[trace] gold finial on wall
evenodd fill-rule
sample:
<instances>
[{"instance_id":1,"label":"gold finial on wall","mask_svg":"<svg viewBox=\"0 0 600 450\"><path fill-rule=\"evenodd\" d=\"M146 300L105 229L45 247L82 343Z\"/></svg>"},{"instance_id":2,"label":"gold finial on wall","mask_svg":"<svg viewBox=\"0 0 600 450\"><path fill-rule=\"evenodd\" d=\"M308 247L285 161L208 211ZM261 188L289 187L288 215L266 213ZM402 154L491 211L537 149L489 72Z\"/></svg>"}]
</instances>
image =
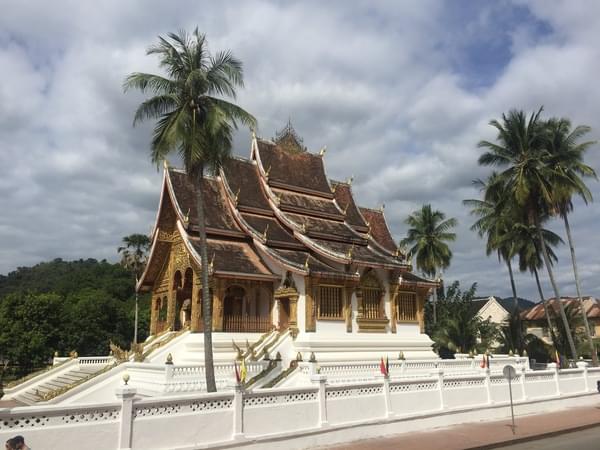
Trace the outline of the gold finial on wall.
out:
<instances>
[{"instance_id":1,"label":"gold finial on wall","mask_svg":"<svg viewBox=\"0 0 600 450\"><path fill-rule=\"evenodd\" d=\"M327 151L327 147L326 145L322 147L319 152L319 156L323 157Z\"/></svg>"}]
</instances>

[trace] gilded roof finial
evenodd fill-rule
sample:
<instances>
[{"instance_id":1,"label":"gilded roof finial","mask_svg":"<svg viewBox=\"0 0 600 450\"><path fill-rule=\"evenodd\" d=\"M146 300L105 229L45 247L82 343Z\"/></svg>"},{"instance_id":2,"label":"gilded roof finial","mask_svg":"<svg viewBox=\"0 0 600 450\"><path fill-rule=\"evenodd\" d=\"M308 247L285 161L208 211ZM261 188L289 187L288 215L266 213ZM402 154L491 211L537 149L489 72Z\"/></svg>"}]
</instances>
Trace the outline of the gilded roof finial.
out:
<instances>
[{"instance_id":1,"label":"gilded roof finial","mask_svg":"<svg viewBox=\"0 0 600 450\"><path fill-rule=\"evenodd\" d=\"M190 210L189 207L187 212L184 216L184 222L186 226L189 224L189 218Z\"/></svg>"},{"instance_id":2,"label":"gilded roof finial","mask_svg":"<svg viewBox=\"0 0 600 450\"><path fill-rule=\"evenodd\" d=\"M306 223L302 223L301 228L302 233L306 233L307 229L306 227Z\"/></svg>"},{"instance_id":3,"label":"gilded roof finial","mask_svg":"<svg viewBox=\"0 0 600 450\"><path fill-rule=\"evenodd\" d=\"M166 169L170 168L169 167L169 163L167 159L165 159L167 158L163 159L163 167Z\"/></svg>"},{"instance_id":4,"label":"gilded roof finial","mask_svg":"<svg viewBox=\"0 0 600 450\"><path fill-rule=\"evenodd\" d=\"M215 269L214 268L215 252L213 252L213 253L210 264L209 265L209 269L211 272Z\"/></svg>"},{"instance_id":5,"label":"gilded roof finial","mask_svg":"<svg viewBox=\"0 0 600 450\"><path fill-rule=\"evenodd\" d=\"M269 227L269 223L267 223L267 224L264 231L262 236L265 241L267 240L267 235Z\"/></svg>"},{"instance_id":6,"label":"gilded roof finial","mask_svg":"<svg viewBox=\"0 0 600 450\"><path fill-rule=\"evenodd\" d=\"M251 135L253 140L256 140L256 131L254 127L252 127L251 130Z\"/></svg>"},{"instance_id":7,"label":"gilded roof finial","mask_svg":"<svg viewBox=\"0 0 600 450\"><path fill-rule=\"evenodd\" d=\"M352 259L353 258L354 244L352 244L352 245L348 251L346 256L347 256L348 259Z\"/></svg>"},{"instance_id":8,"label":"gilded roof finial","mask_svg":"<svg viewBox=\"0 0 600 450\"><path fill-rule=\"evenodd\" d=\"M271 169L272 165L271 167L271 164L265 172L265 175L268 179Z\"/></svg>"},{"instance_id":9,"label":"gilded roof finial","mask_svg":"<svg viewBox=\"0 0 600 450\"><path fill-rule=\"evenodd\" d=\"M331 189L332 193L336 194L335 193L337 188L337 184L332 184L332 188Z\"/></svg>"},{"instance_id":10,"label":"gilded roof finial","mask_svg":"<svg viewBox=\"0 0 600 450\"><path fill-rule=\"evenodd\" d=\"M381 203L383 204L380 206L380 212L382 212L383 214L385 207L385 203Z\"/></svg>"},{"instance_id":11,"label":"gilded roof finial","mask_svg":"<svg viewBox=\"0 0 600 450\"><path fill-rule=\"evenodd\" d=\"M309 268L309 262L310 254L308 254L304 264L304 268L307 269Z\"/></svg>"},{"instance_id":12,"label":"gilded roof finial","mask_svg":"<svg viewBox=\"0 0 600 450\"><path fill-rule=\"evenodd\" d=\"M351 177L347 179L347 184L351 186L353 182L354 178L354 175L351 176Z\"/></svg>"},{"instance_id":13,"label":"gilded roof finial","mask_svg":"<svg viewBox=\"0 0 600 450\"><path fill-rule=\"evenodd\" d=\"M234 203L237 207L238 203L240 191L240 188L238 187L237 191L234 197Z\"/></svg>"},{"instance_id":14,"label":"gilded roof finial","mask_svg":"<svg viewBox=\"0 0 600 450\"><path fill-rule=\"evenodd\" d=\"M327 146L326 145L322 147L319 152L319 156L323 157L325 154L327 150Z\"/></svg>"},{"instance_id":15,"label":"gilded roof finial","mask_svg":"<svg viewBox=\"0 0 600 450\"><path fill-rule=\"evenodd\" d=\"M282 196L283 195L282 192L277 192L274 200L277 206L279 206L281 202Z\"/></svg>"},{"instance_id":16,"label":"gilded roof finial","mask_svg":"<svg viewBox=\"0 0 600 450\"><path fill-rule=\"evenodd\" d=\"M347 203L345 207L343 209L343 214L346 215L349 207L349 203Z\"/></svg>"}]
</instances>

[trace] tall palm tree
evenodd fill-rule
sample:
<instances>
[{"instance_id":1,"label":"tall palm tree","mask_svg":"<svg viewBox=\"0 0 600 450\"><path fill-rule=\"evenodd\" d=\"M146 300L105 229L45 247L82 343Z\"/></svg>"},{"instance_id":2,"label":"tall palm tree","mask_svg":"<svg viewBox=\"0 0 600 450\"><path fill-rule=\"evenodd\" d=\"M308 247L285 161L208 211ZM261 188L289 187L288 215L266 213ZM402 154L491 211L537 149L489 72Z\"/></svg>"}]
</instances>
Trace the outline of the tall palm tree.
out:
<instances>
[{"instance_id":1,"label":"tall palm tree","mask_svg":"<svg viewBox=\"0 0 600 450\"><path fill-rule=\"evenodd\" d=\"M551 318L551 311L545 298L542 287L540 282L538 270L543 267L543 259L540 254L540 245L538 241L538 236L536 228L523 222L515 223L510 234L511 235L506 237L512 241L519 259L519 268L521 272L530 271L534 276L541 302L544 308L548 328L553 344L556 340ZM559 261L552 248L558 245L564 243L561 237L549 230L543 229L542 234L549 256L550 261L553 263Z\"/></svg>"},{"instance_id":2,"label":"tall palm tree","mask_svg":"<svg viewBox=\"0 0 600 450\"><path fill-rule=\"evenodd\" d=\"M593 201L592 195L582 178L587 177L598 179L596 173L593 168L585 164L583 160L585 152L597 142L593 141L579 142L581 138L592 130L587 126L578 126L571 130L571 122L565 118L547 120L548 136L548 149L551 154L550 159L550 164L561 176L558 180L556 204L556 211L563 219L570 250L571 258L580 310L594 366L598 366L598 358L591 333L586 311L583 301L574 246L568 215L573 209L572 196L577 195L586 203ZM561 182L567 179L567 183Z\"/></svg>"},{"instance_id":3,"label":"tall palm tree","mask_svg":"<svg viewBox=\"0 0 600 450\"><path fill-rule=\"evenodd\" d=\"M464 205L471 207L471 214L479 217L469 229L476 231L480 237L486 236L486 253L489 257L495 251L499 260L506 263L509 275L513 297L514 310L518 311L519 307L515 281L511 262L514 255L514 246L512 241L505 238L510 233L512 225L515 220L516 212L505 196L505 188L502 178L494 171L486 181L478 179L473 182L483 194L483 200L469 199L463 201Z\"/></svg>"},{"instance_id":4,"label":"tall palm tree","mask_svg":"<svg viewBox=\"0 0 600 450\"><path fill-rule=\"evenodd\" d=\"M147 235L139 234L131 234L131 235L123 237L122 241L123 245L116 250L121 254L121 265L132 273L134 276L136 288L135 293L134 331L133 343L137 345L138 329L138 297L137 282L147 262L147 257L151 242Z\"/></svg>"},{"instance_id":5,"label":"tall palm tree","mask_svg":"<svg viewBox=\"0 0 600 450\"><path fill-rule=\"evenodd\" d=\"M515 204L523 210L529 224L535 226L542 256L556 297L560 299L560 293L554 276L545 242L542 237L541 218L549 213L556 201L556 190L557 180L567 181L549 165L549 153L546 149L546 126L540 118L542 107L538 112L532 113L529 119L523 111L511 110L507 115L503 114L502 121L493 120L489 123L498 131L496 142L484 141L479 142L478 146L488 150L479 157L479 165L505 168L499 175L507 188L506 193ZM577 359L576 349L563 305L559 301L559 309L573 359Z\"/></svg>"},{"instance_id":6,"label":"tall palm tree","mask_svg":"<svg viewBox=\"0 0 600 450\"><path fill-rule=\"evenodd\" d=\"M147 54L159 56L160 64L167 76L145 73L132 73L124 81L124 90L135 89L154 95L139 105L134 118L134 125L143 120L156 119L151 146L151 160L158 165L171 153L177 153L181 157L188 178L196 187L196 196L200 245L206 379L207 389L210 393L216 391L214 372L212 340L212 304L209 294L209 280L204 205L201 193L205 171L216 173L231 153L232 136L239 123L256 128L256 119L243 109L224 98L236 99L236 88L243 86L243 64L228 51L220 51L213 55L208 50L205 35L196 30L190 35L184 31L168 34L167 38L159 37L159 42L148 49Z\"/></svg>"},{"instance_id":7,"label":"tall palm tree","mask_svg":"<svg viewBox=\"0 0 600 450\"><path fill-rule=\"evenodd\" d=\"M438 269L446 269L450 264L452 253L447 243L456 240L456 234L451 231L458 224L455 218L446 219L446 215L438 210L432 210L431 204L424 204L422 208L412 214L406 219L405 223L410 226L406 238L401 241L402 246L410 246L409 253L416 256L416 267L427 276L438 276ZM436 311L436 290L434 290L433 317L435 323L437 322Z\"/></svg>"}]
</instances>

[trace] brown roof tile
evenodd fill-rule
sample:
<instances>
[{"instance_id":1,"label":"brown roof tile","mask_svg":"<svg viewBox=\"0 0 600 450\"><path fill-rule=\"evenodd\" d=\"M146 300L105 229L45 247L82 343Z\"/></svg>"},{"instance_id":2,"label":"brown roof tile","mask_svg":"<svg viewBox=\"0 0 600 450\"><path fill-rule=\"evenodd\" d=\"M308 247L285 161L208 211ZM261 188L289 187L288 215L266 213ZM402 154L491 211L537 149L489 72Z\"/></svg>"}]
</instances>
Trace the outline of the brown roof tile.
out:
<instances>
[{"instance_id":1,"label":"brown roof tile","mask_svg":"<svg viewBox=\"0 0 600 450\"><path fill-rule=\"evenodd\" d=\"M391 253L395 253L397 251L397 247L390 232L386 222L385 217L382 211L375 210L361 207L360 211L369 224L372 237L381 247Z\"/></svg>"},{"instance_id":2,"label":"brown roof tile","mask_svg":"<svg viewBox=\"0 0 600 450\"><path fill-rule=\"evenodd\" d=\"M242 213L241 216L247 224L259 234L263 233L267 230L266 236L268 244L270 242L277 242L300 245L295 239L292 234L282 227L276 219L269 217L255 215Z\"/></svg>"},{"instance_id":3,"label":"brown roof tile","mask_svg":"<svg viewBox=\"0 0 600 450\"><path fill-rule=\"evenodd\" d=\"M343 220L344 216L335 205L333 200L320 198L313 196L295 193L283 190L278 190L274 189L273 192L277 195L280 200L280 209L290 211L295 211L303 213L306 213L317 216L326 216L334 218L338 220Z\"/></svg>"},{"instance_id":4,"label":"brown roof tile","mask_svg":"<svg viewBox=\"0 0 600 450\"><path fill-rule=\"evenodd\" d=\"M304 215L287 213L286 216L301 226L305 226L306 234L310 236L329 237L335 240L344 240L349 242L364 243L366 244L366 240L355 233L343 222L336 221L312 217Z\"/></svg>"},{"instance_id":5,"label":"brown roof tile","mask_svg":"<svg viewBox=\"0 0 600 450\"><path fill-rule=\"evenodd\" d=\"M203 181L203 194L206 223L206 227L214 230L241 232L234 219L226 203L223 190L216 179L206 177ZM178 204L181 210L184 215L189 213L190 225L198 225L196 199L197 191L195 186L189 181L185 173L175 169L170 169L169 174L174 193Z\"/></svg>"},{"instance_id":6,"label":"brown roof tile","mask_svg":"<svg viewBox=\"0 0 600 450\"><path fill-rule=\"evenodd\" d=\"M546 318L543 304L541 302L522 312L521 316L523 320L531 321L544 320ZM600 305L598 299L591 297L583 297L585 309L588 318L600 318ZM571 307L575 307L579 308L579 300L574 297L562 297L562 303L565 308ZM559 307L556 298L551 298L546 301L548 307L551 308L557 315L559 312Z\"/></svg>"},{"instance_id":7,"label":"brown roof tile","mask_svg":"<svg viewBox=\"0 0 600 450\"><path fill-rule=\"evenodd\" d=\"M360 213L352 195L351 186L347 183L332 181L331 182L334 189L334 193L336 201L341 208L346 212L345 221L359 231L366 233L367 225L364 219Z\"/></svg>"},{"instance_id":8,"label":"brown roof tile","mask_svg":"<svg viewBox=\"0 0 600 450\"><path fill-rule=\"evenodd\" d=\"M266 141L258 140L258 150L263 169L269 173L269 185L286 187L303 192L313 192L331 198L332 194L328 183L323 164L323 158L305 151L294 153L286 151L274 144Z\"/></svg>"},{"instance_id":9,"label":"brown roof tile","mask_svg":"<svg viewBox=\"0 0 600 450\"><path fill-rule=\"evenodd\" d=\"M244 207L267 211L271 211L270 206L260 186L257 167L250 161L237 158L230 158L225 164L223 168L224 175L231 190L234 195L238 194L238 207Z\"/></svg>"},{"instance_id":10,"label":"brown roof tile","mask_svg":"<svg viewBox=\"0 0 600 450\"><path fill-rule=\"evenodd\" d=\"M347 256L351 254L353 262L354 261L365 264L373 264L398 267L402 267L403 265L400 261L377 253L367 246L363 245L357 245L341 242L337 242L321 239L311 239L319 246L337 253Z\"/></svg>"},{"instance_id":11,"label":"brown roof tile","mask_svg":"<svg viewBox=\"0 0 600 450\"><path fill-rule=\"evenodd\" d=\"M214 272L224 272L251 275L257 275L261 276L268 275L272 275L272 273L262 261L258 255L249 244L242 242L208 239L208 259L213 264L212 268ZM189 239L195 250L200 254L200 243L198 239Z\"/></svg>"}]
</instances>

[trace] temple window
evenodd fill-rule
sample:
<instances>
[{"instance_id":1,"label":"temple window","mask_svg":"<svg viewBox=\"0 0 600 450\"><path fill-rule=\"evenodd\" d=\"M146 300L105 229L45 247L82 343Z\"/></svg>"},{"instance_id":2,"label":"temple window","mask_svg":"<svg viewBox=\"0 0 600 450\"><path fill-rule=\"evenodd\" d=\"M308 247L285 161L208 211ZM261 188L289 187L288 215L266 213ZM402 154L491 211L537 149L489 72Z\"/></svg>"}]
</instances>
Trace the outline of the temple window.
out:
<instances>
[{"instance_id":1,"label":"temple window","mask_svg":"<svg viewBox=\"0 0 600 450\"><path fill-rule=\"evenodd\" d=\"M341 286L321 285L319 289L318 318L321 319L343 319L343 290Z\"/></svg>"},{"instance_id":2,"label":"temple window","mask_svg":"<svg viewBox=\"0 0 600 450\"><path fill-rule=\"evenodd\" d=\"M397 302L397 320L400 322L417 322L417 297L415 292L410 292L402 291L398 293Z\"/></svg>"},{"instance_id":3,"label":"temple window","mask_svg":"<svg viewBox=\"0 0 600 450\"><path fill-rule=\"evenodd\" d=\"M383 308L382 303L383 291L376 276L372 271L368 271L363 277L361 281L362 301L362 318L373 319L379 318L382 316Z\"/></svg>"}]
</instances>

